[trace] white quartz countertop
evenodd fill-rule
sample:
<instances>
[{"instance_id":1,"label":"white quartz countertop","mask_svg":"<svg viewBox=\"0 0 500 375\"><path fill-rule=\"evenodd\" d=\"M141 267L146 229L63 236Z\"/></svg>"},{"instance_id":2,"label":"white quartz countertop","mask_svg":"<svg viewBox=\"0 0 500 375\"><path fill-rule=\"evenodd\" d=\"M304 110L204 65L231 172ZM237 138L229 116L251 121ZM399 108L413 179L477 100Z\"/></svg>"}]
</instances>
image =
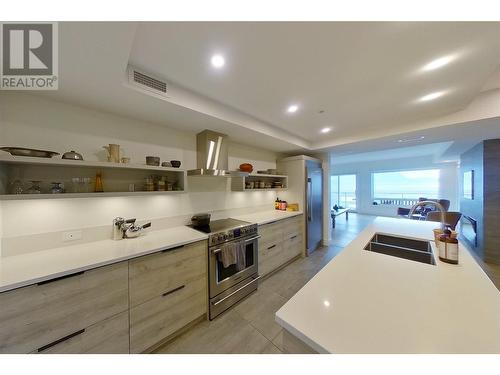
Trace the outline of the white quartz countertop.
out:
<instances>
[{"instance_id":1,"label":"white quartz countertop","mask_svg":"<svg viewBox=\"0 0 500 375\"><path fill-rule=\"evenodd\" d=\"M436 265L426 264L363 250L375 232L418 238L433 239L432 229L436 227L436 223L387 218L378 218L317 274L276 313L276 320L282 327L320 353L500 353L500 293L479 266L465 247L460 243L459 265L442 263L435 253Z\"/></svg>"},{"instance_id":2,"label":"white quartz countertop","mask_svg":"<svg viewBox=\"0 0 500 375\"><path fill-rule=\"evenodd\" d=\"M180 226L162 230L151 231L137 238L115 241L110 239L28 253L14 256L0 257L0 292L1 292L86 270L126 260L148 254L198 241L207 239L208 235L185 226Z\"/></svg>"},{"instance_id":3,"label":"white quartz countertop","mask_svg":"<svg viewBox=\"0 0 500 375\"><path fill-rule=\"evenodd\" d=\"M268 210L270 211L265 211L248 214L243 215L231 216L235 219L241 220L261 225L269 223L275 221L297 216L302 214L302 211L290 211L272 210Z\"/></svg>"}]
</instances>

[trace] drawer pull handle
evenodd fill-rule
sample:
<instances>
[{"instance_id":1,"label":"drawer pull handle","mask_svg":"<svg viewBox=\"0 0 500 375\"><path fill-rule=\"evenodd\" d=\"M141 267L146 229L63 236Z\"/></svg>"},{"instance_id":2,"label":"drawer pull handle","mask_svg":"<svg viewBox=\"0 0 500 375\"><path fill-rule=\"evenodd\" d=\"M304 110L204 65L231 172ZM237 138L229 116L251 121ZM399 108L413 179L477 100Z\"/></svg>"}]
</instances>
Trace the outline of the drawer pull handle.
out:
<instances>
[{"instance_id":1,"label":"drawer pull handle","mask_svg":"<svg viewBox=\"0 0 500 375\"><path fill-rule=\"evenodd\" d=\"M297 235L295 235L290 238L290 239L294 239L297 238Z\"/></svg>"},{"instance_id":2,"label":"drawer pull handle","mask_svg":"<svg viewBox=\"0 0 500 375\"><path fill-rule=\"evenodd\" d=\"M81 275L86 271L82 271L68 275L66 275L59 277L55 278L39 282L37 285L42 285L57 281L68 278L77 276Z\"/></svg>"},{"instance_id":3,"label":"drawer pull handle","mask_svg":"<svg viewBox=\"0 0 500 375\"><path fill-rule=\"evenodd\" d=\"M85 332L85 329L81 329L81 330L75 332L57 340L51 343L41 347L37 349L37 352L41 352L50 348L64 341L68 340Z\"/></svg>"},{"instance_id":4,"label":"drawer pull handle","mask_svg":"<svg viewBox=\"0 0 500 375\"><path fill-rule=\"evenodd\" d=\"M275 245L273 245L267 248L269 250L276 247L276 243Z\"/></svg>"},{"instance_id":5,"label":"drawer pull handle","mask_svg":"<svg viewBox=\"0 0 500 375\"><path fill-rule=\"evenodd\" d=\"M184 285L182 285L178 287L166 292L162 294L163 297L173 293L182 289L186 286Z\"/></svg>"},{"instance_id":6,"label":"drawer pull handle","mask_svg":"<svg viewBox=\"0 0 500 375\"><path fill-rule=\"evenodd\" d=\"M178 246L166 249L161 251L163 253L172 251L183 248L186 245L182 245Z\"/></svg>"}]
</instances>

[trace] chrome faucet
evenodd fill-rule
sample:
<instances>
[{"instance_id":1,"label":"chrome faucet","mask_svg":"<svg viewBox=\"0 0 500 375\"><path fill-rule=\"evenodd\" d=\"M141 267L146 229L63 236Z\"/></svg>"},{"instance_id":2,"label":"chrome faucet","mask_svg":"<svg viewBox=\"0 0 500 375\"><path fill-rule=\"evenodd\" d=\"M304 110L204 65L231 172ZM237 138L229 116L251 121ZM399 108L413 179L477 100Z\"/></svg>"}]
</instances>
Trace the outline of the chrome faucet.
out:
<instances>
[{"instance_id":1,"label":"chrome faucet","mask_svg":"<svg viewBox=\"0 0 500 375\"><path fill-rule=\"evenodd\" d=\"M425 200L427 201L422 201L418 202L412 206L408 215L409 219L410 217L410 220L415 211L417 207L422 206L424 206L430 204L434 205L440 212L441 225L441 229L445 229L446 228L445 217L445 212L446 212L444 208L440 203L433 201L429 201Z\"/></svg>"},{"instance_id":2,"label":"chrome faucet","mask_svg":"<svg viewBox=\"0 0 500 375\"><path fill-rule=\"evenodd\" d=\"M141 226L135 226L136 218L129 219L125 219L121 217L116 217L113 221L113 240L120 240L126 238L134 238L139 236L145 228L151 227L151 223L147 223Z\"/></svg>"}]
</instances>

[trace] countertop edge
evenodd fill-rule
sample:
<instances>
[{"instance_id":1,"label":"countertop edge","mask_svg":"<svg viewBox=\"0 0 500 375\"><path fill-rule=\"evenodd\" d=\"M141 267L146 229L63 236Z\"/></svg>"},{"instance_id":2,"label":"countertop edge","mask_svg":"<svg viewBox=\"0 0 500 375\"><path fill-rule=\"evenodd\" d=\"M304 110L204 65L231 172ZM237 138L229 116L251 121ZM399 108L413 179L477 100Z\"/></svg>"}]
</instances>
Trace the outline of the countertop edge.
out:
<instances>
[{"instance_id":1,"label":"countertop edge","mask_svg":"<svg viewBox=\"0 0 500 375\"><path fill-rule=\"evenodd\" d=\"M125 261L167 250L180 246L207 240L208 236L203 237L205 238L199 238L191 240L183 241L178 242L157 248L147 250L130 255L111 259L107 261L101 261L96 263L92 263L79 267L73 268L44 276L13 283L5 286L0 286L0 293L6 292L24 287L30 286L42 282L47 281L61 277L71 275L79 272L86 271L106 266Z\"/></svg>"}]
</instances>

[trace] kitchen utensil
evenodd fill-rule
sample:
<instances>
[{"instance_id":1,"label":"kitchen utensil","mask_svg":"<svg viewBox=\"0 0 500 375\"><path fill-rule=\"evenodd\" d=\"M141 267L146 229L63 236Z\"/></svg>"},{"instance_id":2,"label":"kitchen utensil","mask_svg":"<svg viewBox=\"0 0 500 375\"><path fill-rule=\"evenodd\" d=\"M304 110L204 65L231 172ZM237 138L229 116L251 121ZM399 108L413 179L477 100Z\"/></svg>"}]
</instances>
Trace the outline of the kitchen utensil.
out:
<instances>
[{"instance_id":1,"label":"kitchen utensil","mask_svg":"<svg viewBox=\"0 0 500 375\"><path fill-rule=\"evenodd\" d=\"M175 160L171 160L170 162L172 166L172 167L177 168L179 168L181 164L181 161Z\"/></svg>"},{"instance_id":2,"label":"kitchen utensil","mask_svg":"<svg viewBox=\"0 0 500 375\"><path fill-rule=\"evenodd\" d=\"M84 160L82 155L72 150L68 152L66 152L62 155L62 159L75 160Z\"/></svg>"},{"instance_id":3,"label":"kitchen utensil","mask_svg":"<svg viewBox=\"0 0 500 375\"><path fill-rule=\"evenodd\" d=\"M40 185L41 181L39 181L33 180L35 181L30 181L32 185L26 190L26 193L29 194L40 194L41 192L41 190Z\"/></svg>"},{"instance_id":4,"label":"kitchen utensil","mask_svg":"<svg viewBox=\"0 0 500 375\"><path fill-rule=\"evenodd\" d=\"M57 152L42 150L33 149L17 147L1 147L0 150L2 150L10 153L11 155L16 156L23 156L36 157L51 158L56 155L60 154Z\"/></svg>"},{"instance_id":5,"label":"kitchen utensil","mask_svg":"<svg viewBox=\"0 0 500 375\"><path fill-rule=\"evenodd\" d=\"M201 213L194 215L191 219L192 225L195 227L204 227L209 225L210 224L211 214L209 213Z\"/></svg>"},{"instance_id":6,"label":"kitchen utensil","mask_svg":"<svg viewBox=\"0 0 500 375\"><path fill-rule=\"evenodd\" d=\"M102 147L108 151L108 161L111 162L119 163L120 161L120 145L116 144L109 144L108 146L104 146Z\"/></svg>"},{"instance_id":7,"label":"kitchen utensil","mask_svg":"<svg viewBox=\"0 0 500 375\"><path fill-rule=\"evenodd\" d=\"M248 163L244 163L239 166L239 170L243 172L251 173L253 170L253 165Z\"/></svg>"},{"instance_id":8,"label":"kitchen utensil","mask_svg":"<svg viewBox=\"0 0 500 375\"><path fill-rule=\"evenodd\" d=\"M147 223L141 226L137 226L134 224L130 225L124 232L124 238L134 238L139 237L144 230L145 229L149 227L151 227L151 223Z\"/></svg>"},{"instance_id":9,"label":"kitchen utensil","mask_svg":"<svg viewBox=\"0 0 500 375\"><path fill-rule=\"evenodd\" d=\"M154 156L146 156L146 164L150 166L159 166L160 164L160 157Z\"/></svg>"},{"instance_id":10,"label":"kitchen utensil","mask_svg":"<svg viewBox=\"0 0 500 375\"><path fill-rule=\"evenodd\" d=\"M64 193L64 188L63 190L62 183L60 182L52 182L52 186L51 191L52 194L59 194Z\"/></svg>"},{"instance_id":11,"label":"kitchen utensil","mask_svg":"<svg viewBox=\"0 0 500 375\"><path fill-rule=\"evenodd\" d=\"M171 162L162 162L161 165L163 167L172 167L172 166Z\"/></svg>"}]
</instances>

